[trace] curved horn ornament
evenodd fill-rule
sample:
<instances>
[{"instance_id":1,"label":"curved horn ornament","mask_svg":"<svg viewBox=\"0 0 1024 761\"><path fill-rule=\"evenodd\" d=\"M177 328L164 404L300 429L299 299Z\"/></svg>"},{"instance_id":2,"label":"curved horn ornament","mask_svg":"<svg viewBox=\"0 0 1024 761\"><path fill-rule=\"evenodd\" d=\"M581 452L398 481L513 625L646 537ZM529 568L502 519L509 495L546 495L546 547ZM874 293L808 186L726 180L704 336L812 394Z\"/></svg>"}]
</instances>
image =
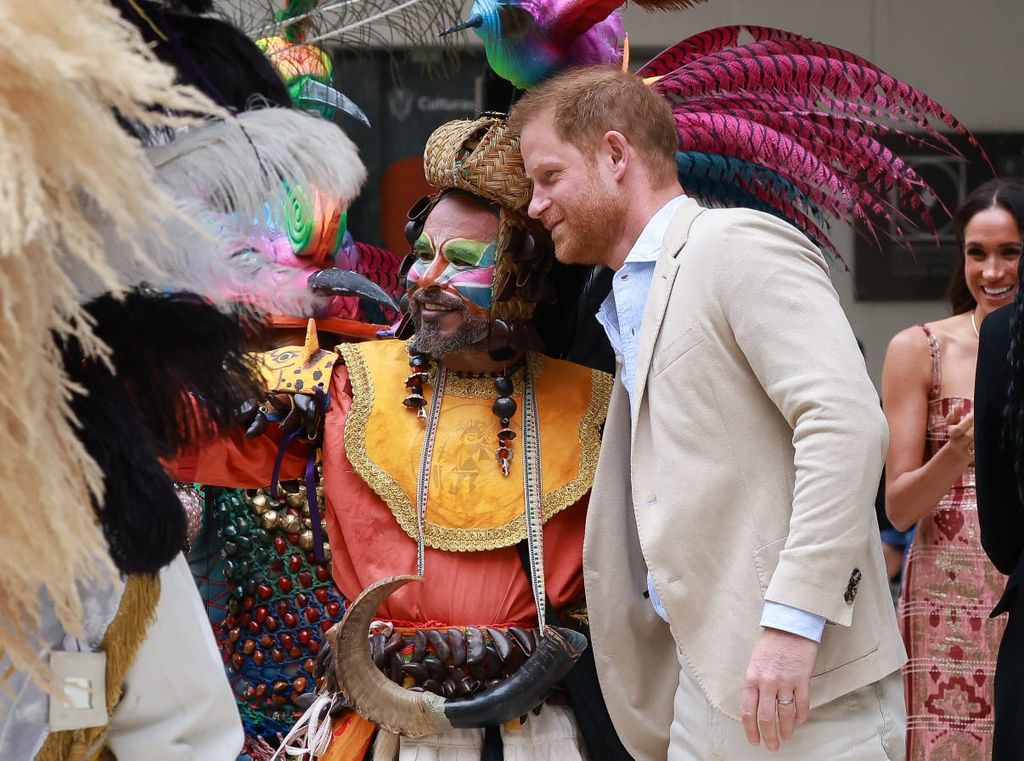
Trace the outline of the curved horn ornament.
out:
<instances>
[{"instance_id":1,"label":"curved horn ornament","mask_svg":"<svg viewBox=\"0 0 1024 761\"><path fill-rule=\"evenodd\" d=\"M360 715L389 732L414 738L443 732L453 728L477 728L496 725L524 715L541 703L552 687L566 675L587 646L586 637L576 631L549 626L529 658L515 674L500 685L467 698L446 699L429 692L416 692L399 687L378 670L371 660L366 636L374 615L383 601L398 589L411 581L422 581L422 577L406 575L385 578L369 585L349 607L341 622L331 629L327 635L334 653L337 681L347 701Z\"/></svg>"},{"instance_id":2,"label":"curved horn ornament","mask_svg":"<svg viewBox=\"0 0 1024 761\"><path fill-rule=\"evenodd\" d=\"M445 699L432 693L410 691L396 685L377 669L370 656L367 638L370 624L378 608L395 591L411 581L422 581L420 576L405 575L384 578L368 586L348 608L341 622L331 629L327 635L332 648L338 684L347 701L357 713L389 732L414 738L443 732L453 727L444 714Z\"/></svg>"},{"instance_id":3,"label":"curved horn ornament","mask_svg":"<svg viewBox=\"0 0 1024 761\"><path fill-rule=\"evenodd\" d=\"M399 307L388 293L377 284L365 276L353 271L337 268L327 268L318 271L308 277L307 284L315 291L330 295L353 296L368 299L383 305L395 311L399 311Z\"/></svg>"},{"instance_id":4,"label":"curved horn ornament","mask_svg":"<svg viewBox=\"0 0 1024 761\"><path fill-rule=\"evenodd\" d=\"M548 626L534 651L525 662L509 679L494 687L467 698L446 701L444 707L445 716L452 726L458 728L477 728L498 725L524 715L543 702L554 685L564 678L588 645L586 636L570 629Z\"/></svg>"}]
</instances>

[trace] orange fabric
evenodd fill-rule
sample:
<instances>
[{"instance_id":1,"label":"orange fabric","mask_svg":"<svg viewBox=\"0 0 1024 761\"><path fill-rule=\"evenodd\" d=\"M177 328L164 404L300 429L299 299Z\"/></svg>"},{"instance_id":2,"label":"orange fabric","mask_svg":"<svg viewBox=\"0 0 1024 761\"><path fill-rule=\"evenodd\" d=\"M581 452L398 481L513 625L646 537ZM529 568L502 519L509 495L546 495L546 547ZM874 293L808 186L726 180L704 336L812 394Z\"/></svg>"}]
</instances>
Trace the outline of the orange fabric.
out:
<instances>
[{"instance_id":1,"label":"orange fabric","mask_svg":"<svg viewBox=\"0 0 1024 761\"><path fill-rule=\"evenodd\" d=\"M502 476L496 457L498 421L491 410L495 394L480 398L461 398L446 394L443 401L436 434L426 517L427 522L446 528L494 529L522 519L524 504L522 465L522 413L513 416L509 427L517 434L513 442L514 453L510 475ZM360 352L367 367L372 388L372 409L366 426L365 447L367 456L401 488L410 504L415 505L421 450L425 429L423 422L401 406L408 391L404 382L410 371L405 343L394 341L349 347ZM544 440L557 443L543 448L542 482L545 496L564 487L580 473L581 447L578 431L591 402L591 370L577 365L549 360L536 383L538 418ZM521 387L514 396L518 409L522 410ZM429 401L433 390L428 386L424 392Z\"/></svg>"},{"instance_id":2,"label":"orange fabric","mask_svg":"<svg viewBox=\"0 0 1024 761\"><path fill-rule=\"evenodd\" d=\"M381 177L378 190L379 208L379 232L384 242L384 247L393 252L408 251L409 245L404 236L407 214L411 206L421 197L435 194L437 190L428 184L425 177L422 155L414 155L394 161L386 168Z\"/></svg>"},{"instance_id":3,"label":"orange fabric","mask_svg":"<svg viewBox=\"0 0 1024 761\"><path fill-rule=\"evenodd\" d=\"M367 586L383 577L416 572L416 543L397 523L389 508L354 471L345 454L345 421L353 399L346 366L337 363L333 370L330 402L325 421L323 455L327 531L332 553L333 577L344 597L352 600ZM427 547L425 582L406 586L386 601L378 616L420 625L504 625L537 626L533 596L514 546L481 552L445 552ZM227 487L258 488L268 486L280 436L277 426L272 426L265 435L248 440L241 431L204 445L199 451L183 455L173 465L181 480ZM547 520L543 536L548 596L558 609L583 598L582 547L587 497ZM308 445L300 441L290 447L281 471L281 480L300 477L305 465ZM418 445L394 441L395 448L418 449ZM476 508L482 497L464 504L469 511ZM407 413L399 401L395 416Z\"/></svg>"},{"instance_id":4,"label":"orange fabric","mask_svg":"<svg viewBox=\"0 0 1024 761\"><path fill-rule=\"evenodd\" d=\"M322 761L362 761L372 741L376 726L354 712L349 712L344 716L333 721L332 730L332 738L326 753L320 757Z\"/></svg>"},{"instance_id":5,"label":"orange fabric","mask_svg":"<svg viewBox=\"0 0 1024 761\"><path fill-rule=\"evenodd\" d=\"M332 550L335 583L347 599L353 599L371 583L389 575L416 573L416 542L401 529L388 507L353 470L345 454L345 422L352 403L352 393L346 366L337 365L332 380L332 402L326 417L323 455L328 534ZM514 546L480 552L445 552L427 547L425 557L425 582L408 585L390 597L381 608L377 616L420 625L503 625L537 626L533 596ZM548 520L544 532L544 551L548 594L556 608L583 599L582 548L586 498ZM418 450L418 446L396 441L392 446ZM484 495L465 506L474 510ZM406 413L400 402L395 415Z\"/></svg>"},{"instance_id":6,"label":"orange fabric","mask_svg":"<svg viewBox=\"0 0 1024 761\"><path fill-rule=\"evenodd\" d=\"M389 325L373 324L355 320L338 317L316 317L315 322L318 330L343 337L370 340L376 339L379 331L390 329ZM292 317L284 315L268 315L267 321L271 326L283 328L304 328L308 319Z\"/></svg>"},{"instance_id":7,"label":"orange fabric","mask_svg":"<svg viewBox=\"0 0 1024 761\"><path fill-rule=\"evenodd\" d=\"M235 431L221 438L206 442L198 448L182 453L169 464L169 469L179 481L214 486L238 488L262 488L269 485L281 435L276 426L271 426L267 433L255 438L247 438L243 431ZM307 443L299 441L291 445L285 455L280 473L280 480L298 479L303 474L309 449Z\"/></svg>"}]
</instances>

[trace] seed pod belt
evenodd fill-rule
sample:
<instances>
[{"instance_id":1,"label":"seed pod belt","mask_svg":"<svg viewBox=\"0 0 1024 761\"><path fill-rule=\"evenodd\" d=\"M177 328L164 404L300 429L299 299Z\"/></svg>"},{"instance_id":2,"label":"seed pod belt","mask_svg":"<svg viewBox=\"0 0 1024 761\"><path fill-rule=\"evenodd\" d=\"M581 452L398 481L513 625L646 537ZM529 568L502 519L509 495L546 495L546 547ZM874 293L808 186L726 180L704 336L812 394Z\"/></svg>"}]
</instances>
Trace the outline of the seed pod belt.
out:
<instances>
[{"instance_id":1,"label":"seed pod belt","mask_svg":"<svg viewBox=\"0 0 1024 761\"><path fill-rule=\"evenodd\" d=\"M543 637L545 624L546 601L543 548L543 525L542 510L543 490L541 460L541 447L532 359L527 356L524 375L522 422L522 449L524 496L524 516L532 576L531 586L538 617L538 626ZM425 528L430 476L438 426L447 375L447 371L442 363L438 363L432 396L426 418L417 484L417 574L423 577L425 565Z\"/></svg>"}]
</instances>

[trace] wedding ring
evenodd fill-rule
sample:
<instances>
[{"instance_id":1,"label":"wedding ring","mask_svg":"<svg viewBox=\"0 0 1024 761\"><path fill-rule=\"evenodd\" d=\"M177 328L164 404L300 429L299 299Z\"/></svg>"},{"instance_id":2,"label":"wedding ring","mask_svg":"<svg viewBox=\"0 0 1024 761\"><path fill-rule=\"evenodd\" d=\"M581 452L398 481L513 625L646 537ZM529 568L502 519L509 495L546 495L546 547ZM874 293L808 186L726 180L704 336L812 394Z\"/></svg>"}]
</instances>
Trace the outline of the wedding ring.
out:
<instances>
[{"instance_id":1,"label":"wedding ring","mask_svg":"<svg viewBox=\"0 0 1024 761\"><path fill-rule=\"evenodd\" d=\"M792 705L795 700L793 697L786 699L777 699L777 705Z\"/></svg>"}]
</instances>

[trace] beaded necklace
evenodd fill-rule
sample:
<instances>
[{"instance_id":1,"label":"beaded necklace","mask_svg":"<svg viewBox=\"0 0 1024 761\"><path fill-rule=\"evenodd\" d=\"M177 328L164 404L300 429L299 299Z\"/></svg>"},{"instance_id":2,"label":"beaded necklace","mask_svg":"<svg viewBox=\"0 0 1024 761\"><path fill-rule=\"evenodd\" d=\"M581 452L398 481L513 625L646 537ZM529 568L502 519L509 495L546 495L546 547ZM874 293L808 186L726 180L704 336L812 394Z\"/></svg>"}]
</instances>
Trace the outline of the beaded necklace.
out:
<instances>
[{"instance_id":1,"label":"beaded necklace","mask_svg":"<svg viewBox=\"0 0 1024 761\"><path fill-rule=\"evenodd\" d=\"M520 362L493 375L497 396L491 408L502 426L498 433L498 448L496 454L503 476L509 476L512 454L512 442L516 434L508 427L518 407L513 397L514 387L510 375L519 369L523 368L523 464L524 510L531 575L531 584L541 635L544 630L546 599L543 550L542 483L540 438L532 358L527 354ZM428 406L423 393L423 385L431 378L429 358L422 354L410 354L410 373L405 386L411 390L402 403L426 423L417 482L417 575L424 575L426 518L430 474L445 386L449 373L463 377L492 377L492 373L464 374L450 371L440 362L435 372L434 392Z\"/></svg>"},{"instance_id":2,"label":"beaded necklace","mask_svg":"<svg viewBox=\"0 0 1024 761\"><path fill-rule=\"evenodd\" d=\"M449 370L441 365L438 375L435 398L443 395L443 388L448 375L467 380L492 379L497 395L492 406L492 412L498 419L501 427L497 434L498 442L495 456L504 477L510 474L513 452L513 444L516 434L510 427L511 419L517 410L517 403L513 397L514 387L511 376L526 366L527 359L525 354L519 361L499 371L474 373ZM428 416L423 388L430 376L430 356L410 351L410 373L405 383L410 392L402 402L408 409L415 410L418 418L426 422Z\"/></svg>"}]
</instances>

